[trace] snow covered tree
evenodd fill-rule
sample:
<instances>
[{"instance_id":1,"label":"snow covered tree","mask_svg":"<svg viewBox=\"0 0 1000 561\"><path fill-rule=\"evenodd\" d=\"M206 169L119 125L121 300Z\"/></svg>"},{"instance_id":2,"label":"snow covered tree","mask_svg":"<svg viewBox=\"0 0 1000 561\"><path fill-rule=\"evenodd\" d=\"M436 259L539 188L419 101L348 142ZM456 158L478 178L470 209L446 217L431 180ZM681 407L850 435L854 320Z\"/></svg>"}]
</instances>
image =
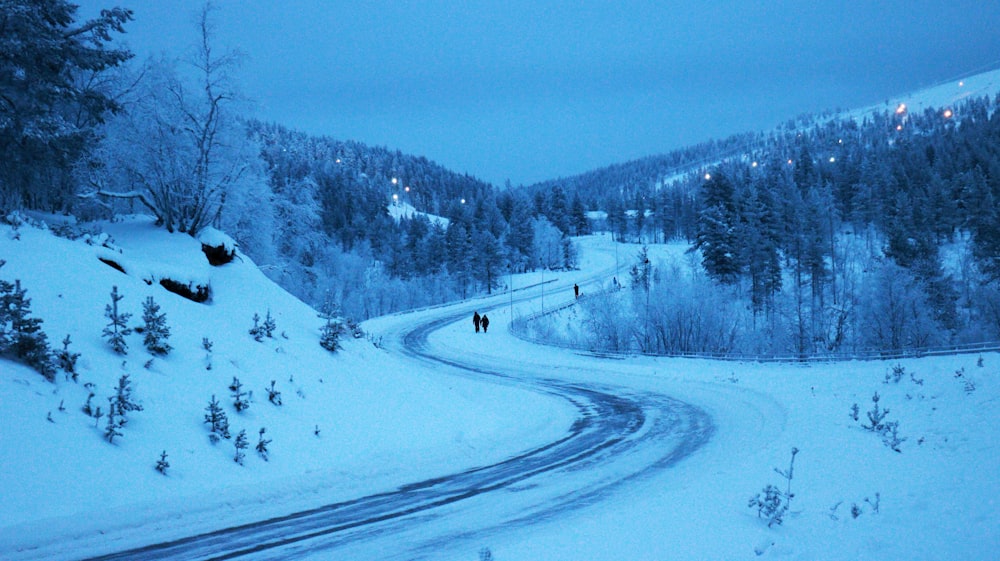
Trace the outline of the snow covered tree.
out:
<instances>
[{"instance_id":1,"label":"snow covered tree","mask_svg":"<svg viewBox=\"0 0 1000 561\"><path fill-rule=\"evenodd\" d=\"M260 323L260 319L259 314L255 313L252 319L254 324L252 328L249 330L249 334L251 334L255 341L262 342L264 338L265 334L265 328Z\"/></svg>"},{"instance_id":2,"label":"snow covered tree","mask_svg":"<svg viewBox=\"0 0 1000 561\"><path fill-rule=\"evenodd\" d=\"M234 108L239 98L232 76L240 61L239 53L218 53L212 43L213 28L210 5L206 3L197 18L198 42L184 68L172 61L163 60L152 63L145 68L125 116L108 124L91 181L94 190L90 196L137 201L147 208L167 230L195 234L219 220L230 190L244 188L257 159L258 148L247 136Z\"/></svg>"},{"instance_id":3,"label":"snow covered tree","mask_svg":"<svg viewBox=\"0 0 1000 561\"><path fill-rule=\"evenodd\" d=\"M170 330L166 323L166 317L165 313L159 313L160 307L154 300L152 296L148 296L143 303L144 339L144 344L149 351L155 354L166 354L173 348L166 342L170 335Z\"/></svg>"},{"instance_id":4,"label":"snow covered tree","mask_svg":"<svg viewBox=\"0 0 1000 561\"><path fill-rule=\"evenodd\" d=\"M0 105L0 212L22 207L56 209L68 207L73 182L68 180L72 168L94 139L94 127L110 112L120 108L112 93L102 90L101 74L131 58L132 54L126 49L109 48L113 32L124 33L124 23L132 19L132 11L120 8L103 9L98 18L77 23L76 19L78 6L66 0L2 0L0 6Z\"/></svg>"},{"instance_id":5,"label":"snow covered tree","mask_svg":"<svg viewBox=\"0 0 1000 561\"><path fill-rule=\"evenodd\" d=\"M104 435L108 442L113 444L113 439L117 436L122 436L122 432L120 430L123 426L123 424L115 406L115 402L113 398L109 398L109 410L107 416L107 420ZM97 419L101 418L98 414Z\"/></svg>"},{"instance_id":6,"label":"snow covered tree","mask_svg":"<svg viewBox=\"0 0 1000 561\"><path fill-rule=\"evenodd\" d=\"M16 280L14 285L0 280L0 342L0 353L10 352L43 375L48 381L55 381L55 361L49 345L47 336L41 329L42 319L31 317L31 299L26 296L26 290L21 287L20 281Z\"/></svg>"},{"instance_id":7,"label":"snow covered tree","mask_svg":"<svg viewBox=\"0 0 1000 561\"><path fill-rule=\"evenodd\" d=\"M128 412L135 411L142 411L143 407L134 400L132 386L128 374L123 374L119 379L118 384L115 390L115 395L108 399L114 403L114 409L120 417L120 425L124 427L127 423L126 416Z\"/></svg>"},{"instance_id":8,"label":"snow covered tree","mask_svg":"<svg viewBox=\"0 0 1000 561\"><path fill-rule=\"evenodd\" d=\"M103 331L103 335L108 341L112 349L117 353L123 355L127 354L127 343L124 338L133 331L127 326L127 322L132 317L130 313L119 312L118 307L118 302L124 298L118 292L117 286L115 284L111 293L111 303L106 306L105 315L109 320Z\"/></svg>"},{"instance_id":9,"label":"snow covered tree","mask_svg":"<svg viewBox=\"0 0 1000 561\"><path fill-rule=\"evenodd\" d=\"M214 445L220 438L230 439L228 417L216 399L215 395L212 395L210 402L205 409L206 412L204 422L210 425L210 439Z\"/></svg>"},{"instance_id":10,"label":"snow covered tree","mask_svg":"<svg viewBox=\"0 0 1000 561\"><path fill-rule=\"evenodd\" d=\"M693 248L701 251L703 259L702 263L710 277L725 284L733 284L738 278L741 267L738 261L739 247L737 232L738 217L735 199L735 191L731 182L722 172L717 170L711 174L702 187L703 209L699 215L697 237Z\"/></svg>"},{"instance_id":11,"label":"snow covered tree","mask_svg":"<svg viewBox=\"0 0 1000 561\"><path fill-rule=\"evenodd\" d=\"M160 456L155 465L155 470L162 474L166 476L166 470L170 467L170 463L167 460L167 454L165 450L163 450Z\"/></svg>"},{"instance_id":12,"label":"snow covered tree","mask_svg":"<svg viewBox=\"0 0 1000 561\"><path fill-rule=\"evenodd\" d=\"M272 441L269 439L265 439L264 436L266 430L263 426L259 431L259 440L255 448L259 455L266 461L268 460L268 446Z\"/></svg>"},{"instance_id":13,"label":"snow covered tree","mask_svg":"<svg viewBox=\"0 0 1000 561\"><path fill-rule=\"evenodd\" d=\"M239 432L234 442L235 453L234 457L234 461L242 466L245 456L245 450L249 446L245 428Z\"/></svg>"},{"instance_id":14,"label":"snow covered tree","mask_svg":"<svg viewBox=\"0 0 1000 561\"><path fill-rule=\"evenodd\" d=\"M234 406L238 412L248 409L250 405L247 397L248 393L242 389L242 384L237 377L233 377L233 381L229 387L232 393L232 397L234 401Z\"/></svg>"},{"instance_id":15,"label":"snow covered tree","mask_svg":"<svg viewBox=\"0 0 1000 561\"><path fill-rule=\"evenodd\" d=\"M70 336L68 333L62 342L63 346L62 350L58 351L56 357L58 361L60 368L70 376L76 382L79 374L75 371L77 361L81 355L78 353L72 352L68 349L71 342Z\"/></svg>"},{"instance_id":16,"label":"snow covered tree","mask_svg":"<svg viewBox=\"0 0 1000 561\"><path fill-rule=\"evenodd\" d=\"M276 330L276 322L268 308L262 327L264 335L268 338L273 338L274 331Z\"/></svg>"},{"instance_id":17,"label":"snow covered tree","mask_svg":"<svg viewBox=\"0 0 1000 561\"><path fill-rule=\"evenodd\" d=\"M275 388L276 381L272 379L270 387L265 388L268 394L268 398L271 403L278 406L282 405L281 392Z\"/></svg>"}]
</instances>

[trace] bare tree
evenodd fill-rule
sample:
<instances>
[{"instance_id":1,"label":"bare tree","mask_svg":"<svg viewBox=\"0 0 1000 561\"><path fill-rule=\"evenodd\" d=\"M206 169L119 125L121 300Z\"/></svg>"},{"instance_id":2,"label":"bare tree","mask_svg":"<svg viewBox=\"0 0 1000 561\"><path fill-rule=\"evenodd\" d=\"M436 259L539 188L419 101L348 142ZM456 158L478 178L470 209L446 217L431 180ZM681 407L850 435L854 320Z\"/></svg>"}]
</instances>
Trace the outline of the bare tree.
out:
<instances>
[{"instance_id":1,"label":"bare tree","mask_svg":"<svg viewBox=\"0 0 1000 561\"><path fill-rule=\"evenodd\" d=\"M197 16L199 41L185 67L194 72L182 73L175 62L164 59L147 63L142 81L136 90L127 115L109 125L100 157L101 165L91 176L92 192L85 195L134 200L145 206L167 230L196 234L205 227L218 222L228 195L246 175L252 161L256 158L233 109L239 98L230 74L240 63L240 54L232 52L217 54L212 45L211 4L206 3Z\"/></svg>"}]
</instances>

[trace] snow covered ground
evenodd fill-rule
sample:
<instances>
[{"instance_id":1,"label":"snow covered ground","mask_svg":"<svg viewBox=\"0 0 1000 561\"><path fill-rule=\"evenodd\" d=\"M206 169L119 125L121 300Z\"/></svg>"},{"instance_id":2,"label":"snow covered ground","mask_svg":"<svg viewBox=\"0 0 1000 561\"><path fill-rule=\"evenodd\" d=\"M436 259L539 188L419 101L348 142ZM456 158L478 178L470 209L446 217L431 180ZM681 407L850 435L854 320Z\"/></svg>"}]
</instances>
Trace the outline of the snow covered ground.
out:
<instances>
[{"instance_id":1,"label":"snow covered ground","mask_svg":"<svg viewBox=\"0 0 1000 561\"><path fill-rule=\"evenodd\" d=\"M627 396L669 396L709 413L715 428L708 442L675 464L645 470L649 448L604 464L622 481L597 497L545 516L507 525L520 496L542 496L547 490L572 500L574 487L603 477L584 469L490 493L436 516L413 516L337 550L298 552L298 558L418 558L470 560L487 547L495 560L622 559L995 559L1000 546L1000 354L802 365L655 358L605 358L531 344L512 337L505 328L510 319L572 301L572 284L580 283L585 294L611 276L616 252L604 236L581 240L581 271L515 276L509 280L518 292L373 320L364 326L383 348L355 339L334 355L317 345L321 321L314 312L268 281L245 258L223 267L208 267L194 239L163 233L141 219L106 226L114 241L107 247L56 238L41 229L0 227L0 279L20 279L54 346L69 332L80 358L80 381L47 382L30 368L0 360L0 485L0 559L78 559L399 488L408 483L493 463L562 437L578 412L563 400L533 390L539 380L601 388ZM141 300L151 294L167 314L174 351L156 359L143 349L140 335L129 336L129 355L114 355L101 336L112 284L126 297L121 304L138 324ZM103 426L79 411L92 382L100 405L122 373L129 373L144 411L134 413L114 445L101 438ZM234 462L231 440L212 445L202 416L212 393L224 403L234 432L246 428L252 447L262 426L273 440L266 463L250 449L243 467ZM799 448L791 488L795 495L784 525L768 528L746 504L767 484L785 485L774 468L787 469L793 447ZM398 338L405 328L462 312L462 319L430 333L426 351L458 365L507 373L505 380L405 355ZM849 415L857 402L862 421L876 391L905 439L896 453ZM212 301L198 305L145 282L163 277L212 285ZM248 334L253 314L269 311L277 321L275 338L258 343ZM235 375L254 392L254 401L244 414L232 409L227 388ZM469 319L474 308L490 314L490 333L474 334ZM269 404L264 389L274 379L284 405ZM152 468L162 449L172 464L165 477ZM129 272L123 275L97 259L113 257ZM884 381L897 365L906 372L897 383ZM204 336L213 341L211 356L201 347ZM621 263L637 248L619 250ZM628 476L632 461L642 476Z\"/></svg>"}]
</instances>

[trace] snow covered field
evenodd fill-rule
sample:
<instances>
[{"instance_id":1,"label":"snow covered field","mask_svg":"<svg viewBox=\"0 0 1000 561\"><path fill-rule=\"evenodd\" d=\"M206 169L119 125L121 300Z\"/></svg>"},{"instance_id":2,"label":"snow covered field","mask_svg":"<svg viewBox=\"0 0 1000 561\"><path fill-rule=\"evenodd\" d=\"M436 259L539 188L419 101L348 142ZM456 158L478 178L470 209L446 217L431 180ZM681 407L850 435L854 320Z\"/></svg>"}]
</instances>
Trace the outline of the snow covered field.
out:
<instances>
[{"instance_id":1,"label":"snow covered field","mask_svg":"<svg viewBox=\"0 0 1000 561\"><path fill-rule=\"evenodd\" d=\"M28 367L0 361L0 485L0 559L81 559L396 489L403 485L487 465L558 439L577 421L578 410L563 399L535 391L542 384L564 384L613 393L641 404L669 397L707 412L713 423L711 438L675 463L659 465L655 440L639 439L630 453L543 476L380 527L329 550L297 549L294 558L475 560L487 547L496 561L543 559L995 559L1000 546L1000 354L800 365L657 358L604 358L522 342L506 332L508 320L571 301L573 283L606 282L616 259L606 237L581 239L581 271L513 276L514 293L368 321L364 327L383 349L363 339L345 341L345 349L332 355L317 345L322 319L269 281L246 260L209 268L194 239L163 233L141 219L106 226L114 241L108 247L60 239L35 228L0 226L0 279L20 279L54 347L69 332L79 359L80 380L48 382ZM128 356L115 355L101 336L113 284L125 298L121 304L137 324L142 300L151 294L167 315L174 351L154 359L131 334ZM104 405L120 375L128 373L144 411L134 413L113 445L102 438L103 425L80 411L93 382L96 405ZM786 470L796 446L792 507L783 524L769 528L746 503L768 484L786 485L774 468ZM203 411L213 393L225 406L234 432L246 428L252 446L242 467L233 461L232 440L210 444ZM876 391L905 439L894 452L877 435L861 427ZM430 332L425 351L454 365L408 355L399 337L409 328L458 314L462 319ZM211 302L192 303L144 281L164 277L212 285ZM277 322L275 337L258 343L248 334L254 312L263 317L269 310ZM235 375L255 394L250 409L236 413L227 388ZM493 320L489 334L474 334L469 320L475 308ZM261 426L272 441L267 462L252 452ZM549 496L569 506L546 511L531 501ZM164 477L152 468L163 449L172 465ZM284 405L270 404L265 389L275 379ZM97 257L116 257L128 275L101 263ZM898 365L903 373L898 382L885 380ZM214 343L210 354L201 345L205 336ZM622 263L636 248L620 249ZM849 417L856 402L861 420Z\"/></svg>"}]
</instances>

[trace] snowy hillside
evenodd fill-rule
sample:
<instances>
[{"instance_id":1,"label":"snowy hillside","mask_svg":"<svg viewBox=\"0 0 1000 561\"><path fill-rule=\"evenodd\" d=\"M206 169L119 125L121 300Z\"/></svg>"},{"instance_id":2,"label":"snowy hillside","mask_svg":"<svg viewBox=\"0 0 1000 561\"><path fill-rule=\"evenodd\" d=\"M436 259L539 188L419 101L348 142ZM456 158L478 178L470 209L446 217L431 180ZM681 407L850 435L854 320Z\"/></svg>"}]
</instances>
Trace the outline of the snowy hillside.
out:
<instances>
[{"instance_id":1,"label":"snowy hillside","mask_svg":"<svg viewBox=\"0 0 1000 561\"><path fill-rule=\"evenodd\" d=\"M511 452L559 433L571 422L567 412L534 393L438 375L399 362L364 339L343 339L345 349L333 354L319 347L320 320L315 312L266 279L244 255L231 264L211 268L197 241L184 234L171 235L142 218L102 226L109 236L71 241L30 226L0 226L0 279L20 281L54 348L69 333L71 351L80 353L77 383L58 375L54 384L24 365L0 358L0 484L0 559L75 558L127 546L294 511L378 491L439 474L441 463L460 469L507 457ZM129 326L142 325L142 301L151 295L166 316L172 350L162 357L149 354L139 333L127 336L127 355L115 354L102 336L113 285L123 297L119 311L133 314ZM126 373L142 411L132 412L112 444L105 439L106 416L96 419L81 410L92 390L92 406L108 411L108 398ZM213 394L227 412L232 438L212 444L203 417ZM154 282L165 277L211 287L211 300L201 305L171 293ZM257 343L249 333L255 313L263 319L269 312L277 325L272 337ZM238 414L228 388L236 377L250 394L250 408ZM245 429L249 444L243 466L234 462L236 434ZM255 451L261 427L270 441L267 462ZM153 469L163 450L170 465L164 476ZM513 410L530 422L511 427L508 420ZM267 391L273 380L282 405L272 404ZM115 260L127 275L98 259Z\"/></svg>"},{"instance_id":2,"label":"snowy hillside","mask_svg":"<svg viewBox=\"0 0 1000 561\"><path fill-rule=\"evenodd\" d=\"M839 117L848 118L860 121L873 113L889 111L894 111L903 104L908 112L922 113L926 108L944 111L969 98L988 96L992 97L1000 93L1000 68L964 78L951 80L926 88L889 99L882 103L856 109L840 114Z\"/></svg>"}]
</instances>

